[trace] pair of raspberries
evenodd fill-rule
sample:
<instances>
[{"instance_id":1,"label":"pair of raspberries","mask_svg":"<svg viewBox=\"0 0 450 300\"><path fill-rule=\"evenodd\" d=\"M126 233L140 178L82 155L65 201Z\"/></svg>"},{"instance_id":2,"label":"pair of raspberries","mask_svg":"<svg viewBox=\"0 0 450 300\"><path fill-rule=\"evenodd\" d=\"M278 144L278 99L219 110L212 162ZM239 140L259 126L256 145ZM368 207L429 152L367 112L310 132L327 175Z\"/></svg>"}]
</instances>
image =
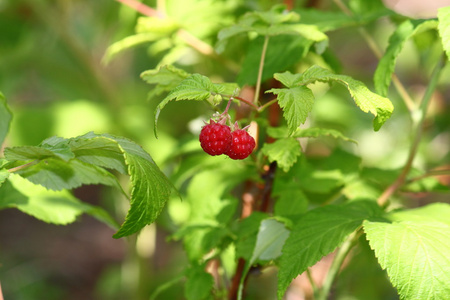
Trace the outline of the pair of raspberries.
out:
<instances>
[{"instance_id":1,"label":"pair of raspberries","mask_svg":"<svg viewBox=\"0 0 450 300\"><path fill-rule=\"evenodd\" d=\"M232 132L229 126L214 121L210 119L210 123L205 125L202 129L199 138L203 150L210 155L214 156L224 154L235 160L239 160L244 159L250 155L255 147L255 141L253 137L249 135L247 131L243 129L236 129Z\"/></svg>"}]
</instances>

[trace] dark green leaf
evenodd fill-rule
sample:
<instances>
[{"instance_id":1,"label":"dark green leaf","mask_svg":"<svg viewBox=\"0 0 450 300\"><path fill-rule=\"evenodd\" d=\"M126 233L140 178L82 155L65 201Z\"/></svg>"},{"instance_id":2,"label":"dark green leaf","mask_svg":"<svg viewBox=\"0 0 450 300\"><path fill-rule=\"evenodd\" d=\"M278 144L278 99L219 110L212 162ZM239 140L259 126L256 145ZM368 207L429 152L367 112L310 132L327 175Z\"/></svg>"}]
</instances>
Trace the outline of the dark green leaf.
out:
<instances>
[{"instance_id":1,"label":"dark green leaf","mask_svg":"<svg viewBox=\"0 0 450 300\"><path fill-rule=\"evenodd\" d=\"M314 101L314 96L311 90L305 86L297 86L292 88L284 89L273 89L266 91L277 95L278 102L280 106L283 110L283 117L287 120L288 127L291 133L295 131L300 125L305 122L310 111L312 110Z\"/></svg>"},{"instance_id":2,"label":"dark green leaf","mask_svg":"<svg viewBox=\"0 0 450 300\"><path fill-rule=\"evenodd\" d=\"M12 118L12 115L7 105L6 100L3 94L0 91L0 148L9 130L10 123Z\"/></svg>"},{"instance_id":3,"label":"dark green leaf","mask_svg":"<svg viewBox=\"0 0 450 300\"><path fill-rule=\"evenodd\" d=\"M326 11L314 9L302 9L300 10L295 10L301 15L301 19L302 23L314 25L322 31L324 32L355 25L358 23L351 17L342 12L332 11Z\"/></svg>"},{"instance_id":4,"label":"dark green leaf","mask_svg":"<svg viewBox=\"0 0 450 300\"><path fill-rule=\"evenodd\" d=\"M415 34L430 29L436 28L438 23L434 20L423 20L417 21L407 20L400 24L391 36L389 40L389 44L385 52L378 65L374 75L374 82L376 91L382 96L386 96L388 91L397 58L407 40L411 38Z\"/></svg>"},{"instance_id":5,"label":"dark green leaf","mask_svg":"<svg viewBox=\"0 0 450 300\"><path fill-rule=\"evenodd\" d=\"M301 147L299 142L294 138L284 138L276 141L272 143L265 143L261 151L268 156L268 160L271 162L276 161L278 166L282 168L286 173L291 168L301 154Z\"/></svg>"},{"instance_id":6,"label":"dark green leaf","mask_svg":"<svg viewBox=\"0 0 450 300\"><path fill-rule=\"evenodd\" d=\"M278 276L278 299L282 299L285 292L291 281L298 275L302 273L309 267L313 265L323 257L333 251L342 244L347 237L360 226L364 220L375 216L381 213L381 209L373 202L357 201L342 205L330 205L312 210L304 215L298 222L293 229L283 248Z\"/></svg>"}]
</instances>

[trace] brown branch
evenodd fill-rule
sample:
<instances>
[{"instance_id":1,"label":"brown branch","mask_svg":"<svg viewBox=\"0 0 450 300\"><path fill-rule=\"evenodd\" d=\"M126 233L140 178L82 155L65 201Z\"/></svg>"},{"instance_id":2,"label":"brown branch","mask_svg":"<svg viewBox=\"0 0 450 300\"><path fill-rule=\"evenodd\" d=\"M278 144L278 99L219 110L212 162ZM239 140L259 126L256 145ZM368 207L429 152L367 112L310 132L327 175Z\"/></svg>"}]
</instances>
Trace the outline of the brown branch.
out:
<instances>
[{"instance_id":1,"label":"brown branch","mask_svg":"<svg viewBox=\"0 0 450 300\"><path fill-rule=\"evenodd\" d=\"M124 4L132 8L138 12L144 15L152 17L163 18L165 17L162 13L138 1L134 0L116 0L116 1Z\"/></svg>"}]
</instances>

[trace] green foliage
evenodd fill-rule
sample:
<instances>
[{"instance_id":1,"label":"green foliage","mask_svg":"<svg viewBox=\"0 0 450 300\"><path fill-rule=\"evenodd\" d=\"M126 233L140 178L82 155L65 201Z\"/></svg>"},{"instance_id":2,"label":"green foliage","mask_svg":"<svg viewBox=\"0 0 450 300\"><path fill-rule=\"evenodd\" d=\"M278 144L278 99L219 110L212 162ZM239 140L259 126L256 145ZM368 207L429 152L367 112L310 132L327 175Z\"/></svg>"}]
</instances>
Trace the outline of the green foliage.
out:
<instances>
[{"instance_id":1,"label":"green foliage","mask_svg":"<svg viewBox=\"0 0 450 300\"><path fill-rule=\"evenodd\" d=\"M277 140L273 143L267 144L269 143L265 143L261 151L268 156L268 161L272 162L276 161L278 165L286 172L290 169L297 160L298 157L301 153L301 147L299 142L294 138L285 138Z\"/></svg>"},{"instance_id":2,"label":"green foliage","mask_svg":"<svg viewBox=\"0 0 450 300\"><path fill-rule=\"evenodd\" d=\"M2 145L5 138L8 132L10 123L12 118L11 112L10 111L7 105L6 100L2 93L0 91L0 146Z\"/></svg>"},{"instance_id":3,"label":"green foliage","mask_svg":"<svg viewBox=\"0 0 450 300\"><path fill-rule=\"evenodd\" d=\"M447 55L447 58L450 59L450 11L450 7L444 7L439 9L438 14L438 21L439 19L438 27L440 36L442 41L443 47Z\"/></svg>"},{"instance_id":4,"label":"green foliage","mask_svg":"<svg viewBox=\"0 0 450 300\"><path fill-rule=\"evenodd\" d=\"M185 296L187 300L197 300L208 299L212 289L214 282L214 280L210 273L205 272L205 265L199 265L191 268L187 270L187 280L185 284L184 289Z\"/></svg>"},{"instance_id":5,"label":"green foliage","mask_svg":"<svg viewBox=\"0 0 450 300\"><path fill-rule=\"evenodd\" d=\"M436 29L438 25L438 22L434 20L422 20L418 21L406 20L401 24L399 25L389 39L389 44L385 52L378 65L374 75L374 82L377 93L385 97L387 94L392 75L394 71L397 58L407 40L408 40L416 34L431 29Z\"/></svg>"},{"instance_id":6,"label":"green foliage","mask_svg":"<svg viewBox=\"0 0 450 300\"><path fill-rule=\"evenodd\" d=\"M374 249L379 262L383 269L386 269L392 283L397 289L401 299L445 299L450 293L448 284L450 277L447 271L450 266L450 261L447 254L450 250L450 239L448 235L450 228L448 218L442 217L450 213L450 206L446 204L432 204L425 207L408 211L390 213L385 218L392 219L392 223L368 221L364 221L364 229L372 249Z\"/></svg>"},{"instance_id":7,"label":"green foliage","mask_svg":"<svg viewBox=\"0 0 450 300\"><path fill-rule=\"evenodd\" d=\"M363 221L375 217L381 213L381 209L373 202L357 201L342 205L330 205L312 210L304 214L296 223L289 237L283 247L278 276L278 299L282 299L285 291L293 278L302 273L309 267L313 265L324 256L329 254L342 244L346 237L362 225Z\"/></svg>"}]
</instances>

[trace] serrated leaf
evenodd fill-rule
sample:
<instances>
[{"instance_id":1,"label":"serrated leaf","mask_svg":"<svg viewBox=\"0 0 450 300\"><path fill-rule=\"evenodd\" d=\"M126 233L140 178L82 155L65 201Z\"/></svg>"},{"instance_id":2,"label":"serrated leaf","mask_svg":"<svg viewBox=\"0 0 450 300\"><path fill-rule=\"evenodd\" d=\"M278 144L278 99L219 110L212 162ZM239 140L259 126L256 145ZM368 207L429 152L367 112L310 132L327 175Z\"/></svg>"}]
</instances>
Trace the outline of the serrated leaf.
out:
<instances>
[{"instance_id":1,"label":"serrated leaf","mask_svg":"<svg viewBox=\"0 0 450 300\"><path fill-rule=\"evenodd\" d=\"M6 100L3 94L0 91L0 148L9 130L10 123L12 118L12 114L7 105Z\"/></svg>"},{"instance_id":2,"label":"serrated leaf","mask_svg":"<svg viewBox=\"0 0 450 300\"><path fill-rule=\"evenodd\" d=\"M391 36L389 40L389 44L384 55L380 60L374 75L374 82L377 93L384 97L387 95L389 86L390 86L392 74L393 74L397 58L407 40L411 38L415 34L430 29L436 28L438 23L434 20L421 20L419 21L407 20L400 24Z\"/></svg>"},{"instance_id":3,"label":"serrated leaf","mask_svg":"<svg viewBox=\"0 0 450 300\"><path fill-rule=\"evenodd\" d=\"M171 101L192 100L201 101L209 99L213 95L218 94L222 92L230 92L232 88L234 93L236 89L237 85L232 84L228 83L219 83L213 84L208 77L198 74L193 74L188 77L180 82L160 103L157 107L155 111L155 126L154 128L155 136L157 136L157 123L161 110Z\"/></svg>"},{"instance_id":4,"label":"serrated leaf","mask_svg":"<svg viewBox=\"0 0 450 300\"><path fill-rule=\"evenodd\" d=\"M439 222L444 223L450 226L450 205L446 203L434 203L425 206L414 209L406 210L394 211L389 214L389 220L394 221L422 221Z\"/></svg>"},{"instance_id":5,"label":"serrated leaf","mask_svg":"<svg viewBox=\"0 0 450 300\"><path fill-rule=\"evenodd\" d=\"M346 87L358 107L364 112L369 112L375 116L373 123L374 130L378 131L381 127L391 115L394 108L390 100L370 91L363 82L354 79L349 76L343 75L335 74L328 70L316 65L314 65L305 71L300 78L296 77L294 78L298 79L292 82L296 85L306 85L317 81L326 82L336 82Z\"/></svg>"},{"instance_id":6,"label":"serrated leaf","mask_svg":"<svg viewBox=\"0 0 450 300\"><path fill-rule=\"evenodd\" d=\"M282 168L286 173L291 168L301 154L301 147L299 142L294 138L284 138L276 141L272 143L267 143L263 145L262 152L268 156L268 161L272 162L276 161L278 166Z\"/></svg>"},{"instance_id":7,"label":"serrated leaf","mask_svg":"<svg viewBox=\"0 0 450 300\"><path fill-rule=\"evenodd\" d=\"M92 206L82 202L65 190L61 191L50 191L39 185L34 184L16 174L11 174L7 182L0 187L0 208L16 208L44 222L62 225L68 224L74 222L78 216L84 213L88 213L107 224L113 228L118 228L117 224L108 213L99 207Z\"/></svg>"},{"instance_id":8,"label":"serrated leaf","mask_svg":"<svg viewBox=\"0 0 450 300\"><path fill-rule=\"evenodd\" d=\"M448 7L443 7L438 10L438 15L437 15L439 23L438 26L439 34L442 40L443 48L447 55L447 59L449 59L450 61L450 6L446 6Z\"/></svg>"},{"instance_id":9,"label":"serrated leaf","mask_svg":"<svg viewBox=\"0 0 450 300\"><path fill-rule=\"evenodd\" d=\"M353 142L353 143L357 144L357 142L356 141L345 136L340 132L336 130L332 129L320 128L307 128L305 129L297 129L292 135L292 137L300 138L303 137L310 137L315 138L321 136L329 136L337 139L341 139L345 141Z\"/></svg>"},{"instance_id":10,"label":"serrated leaf","mask_svg":"<svg viewBox=\"0 0 450 300\"><path fill-rule=\"evenodd\" d=\"M51 190L73 189L82 185L93 184L102 184L116 187L120 190L122 190L116 178L109 172L102 168L82 162L76 159L71 160L66 162L62 160L54 158L47 158L16 172L18 174L36 184L39 184Z\"/></svg>"},{"instance_id":11,"label":"serrated leaf","mask_svg":"<svg viewBox=\"0 0 450 300\"><path fill-rule=\"evenodd\" d=\"M291 281L298 275L302 273L309 267L313 265L324 256L332 252L343 243L346 238L361 225L364 220L375 216L381 213L381 209L374 202L359 201L341 205L330 205L312 210L302 216L292 230L290 236L286 241L283 248L279 266L278 281L278 299L282 299L285 292Z\"/></svg>"},{"instance_id":12,"label":"serrated leaf","mask_svg":"<svg viewBox=\"0 0 450 300\"><path fill-rule=\"evenodd\" d=\"M273 197L277 197L274 208L275 215L288 218L294 221L297 217L305 212L308 206L308 199L299 187L294 181L288 181L290 182L282 183L278 182L274 185L272 195Z\"/></svg>"},{"instance_id":13,"label":"serrated leaf","mask_svg":"<svg viewBox=\"0 0 450 300\"><path fill-rule=\"evenodd\" d=\"M311 90L305 86L297 86L292 88L284 89L273 89L266 91L277 95L278 103L283 110L283 116L286 120L288 125L289 130L292 134L300 125L305 122L310 111L312 110L314 101L314 96Z\"/></svg>"},{"instance_id":14,"label":"serrated leaf","mask_svg":"<svg viewBox=\"0 0 450 300\"><path fill-rule=\"evenodd\" d=\"M127 174L127 167L122 152L118 146L118 142L113 139L106 137L93 134L88 134L71 139L69 143L71 150L78 160L101 167L116 170L123 174Z\"/></svg>"},{"instance_id":15,"label":"serrated leaf","mask_svg":"<svg viewBox=\"0 0 450 300\"><path fill-rule=\"evenodd\" d=\"M210 295L212 288L213 288L214 280L210 273L205 271L206 266L202 265L189 268L186 273L187 279L184 288L184 294L187 300L202 300L206 298Z\"/></svg>"},{"instance_id":16,"label":"serrated leaf","mask_svg":"<svg viewBox=\"0 0 450 300\"><path fill-rule=\"evenodd\" d=\"M450 250L450 240L449 236L450 228L448 224L427 219L421 221L417 220L411 221L405 221L390 223L364 221L364 229L371 248L375 250L375 254L382 268L386 269L391 282L396 287L401 299L447 299L450 294L450 288L448 284L450 280L450 260L448 254Z\"/></svg>"},{"instance_id":17,"label":"serrated leaf","mask_svg":"<svg viewBox=\"0 0 450 300\"><path fill-rule=\"evenodd\" d=\"M132 187L131 191L130 208L124 222L119 229L112 237L118 238L130 235L140 230L145 226L155 221L161 212L171 194L173 187L171 183L154 162L150 155L138 145L132 141L121 137L106 135L103 135L114 140L118 143L124 157L128 170Z\"/></svg>"},{"instance_id":18,"label":"serrated leaf","mask_svg":"<svg viewBox=\"0 0 450 300\"><path fill-rule=\"evenodd\" d=\"M171 91L190 75L190 74L181 69L175 67L171 65L166 65L156 69L148 70L141 73L141 78L149 84L153 84L156 86L150 91L149 98L157 96L165 92L169 92Z\"/></svg>"},{"instance_id":19,"label":"serrated leaf","mask_svg":"<svg viewBox=\"0 0 450 300\"><path fill-rule=\"evenodd\" d=\"M281 255L281 251L284 244L290 233L290 231L285 228L284 224L273 219L266 219L261 222L257 236L256 243L252 256L250 260L250 264L252 264L258 260L273 260L277 258Z\"/></svg>"}]
</instances>

